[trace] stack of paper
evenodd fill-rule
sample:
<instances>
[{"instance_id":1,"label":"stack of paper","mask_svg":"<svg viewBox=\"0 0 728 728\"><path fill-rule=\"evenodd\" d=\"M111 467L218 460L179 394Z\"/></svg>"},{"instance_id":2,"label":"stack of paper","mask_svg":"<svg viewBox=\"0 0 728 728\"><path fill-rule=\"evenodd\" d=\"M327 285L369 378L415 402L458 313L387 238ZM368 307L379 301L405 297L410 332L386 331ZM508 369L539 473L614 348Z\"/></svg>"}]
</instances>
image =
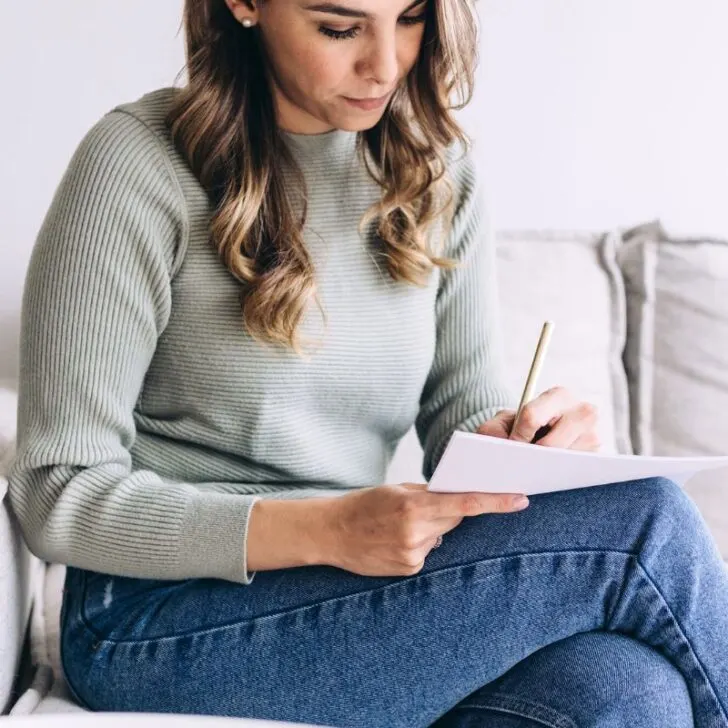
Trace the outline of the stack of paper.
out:
<instances>
[{"instance_id":1,"label":"stack of paper","mask_svg":"<svg viewBox=\"0 0 728 728\"><path fill-rule=\"evenodd\" d=\"M438 492L456 492L523 493L529 495L621 482L659 476L668 477L682 485L696 473L705 469L728 468L728 456L714 457L665 457L618 455L576 451L535 445L470 433L455 432L429 483L428 490Z\"/></svg>"}]
</instances>

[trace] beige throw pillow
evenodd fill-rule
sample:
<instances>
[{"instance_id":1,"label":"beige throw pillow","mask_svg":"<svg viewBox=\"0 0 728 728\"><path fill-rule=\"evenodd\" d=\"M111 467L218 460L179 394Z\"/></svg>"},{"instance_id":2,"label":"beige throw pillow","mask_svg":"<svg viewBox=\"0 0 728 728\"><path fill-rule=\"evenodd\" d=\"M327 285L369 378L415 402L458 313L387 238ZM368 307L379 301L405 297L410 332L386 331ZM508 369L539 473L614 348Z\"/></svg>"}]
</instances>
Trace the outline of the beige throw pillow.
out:
<instances>
[{"instance_id":1,"label":"beige throw pillow","mask_svg":"<svg viewBox=\"0 0 728 728\"><path fill-rule=\"evenodd\" d=\"M728 241L709 239L678 239L670 237L658 221L631 229L624 234L625 243L620 252L620 262L625 278L628 301L629 340L625 355L625 365L630 374L632 410L632 435L637 453L648 455L728 455ZM724 556L728 558L728 471L724 470L697 476L685 488L698 504L712 529Z\"/></svg>"}]
</instances>

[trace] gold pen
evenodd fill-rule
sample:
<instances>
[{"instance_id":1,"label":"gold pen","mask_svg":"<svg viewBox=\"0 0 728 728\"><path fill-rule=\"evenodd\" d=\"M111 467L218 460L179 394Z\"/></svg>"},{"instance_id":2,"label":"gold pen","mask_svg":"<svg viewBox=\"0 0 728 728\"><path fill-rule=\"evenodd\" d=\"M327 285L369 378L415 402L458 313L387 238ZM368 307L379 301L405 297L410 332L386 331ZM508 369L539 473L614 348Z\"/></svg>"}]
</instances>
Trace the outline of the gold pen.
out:
<instances>
[{"instance_id":1,"label":"gold pen","mask_svg":"<svg viewBox=\"0 0 728 728\"><path fill-rule=\"evenodd\" d=\"M511 433L515 431L518 424L524 407L533 398L533 394L543 363L548 345L555 325L552 321L546 321L543 325L541 333L527 378L511 431ZM543 425L536 433L531 443L536 441L547 434L550 429L550 425Z\"/></svg>"}]
</instances>

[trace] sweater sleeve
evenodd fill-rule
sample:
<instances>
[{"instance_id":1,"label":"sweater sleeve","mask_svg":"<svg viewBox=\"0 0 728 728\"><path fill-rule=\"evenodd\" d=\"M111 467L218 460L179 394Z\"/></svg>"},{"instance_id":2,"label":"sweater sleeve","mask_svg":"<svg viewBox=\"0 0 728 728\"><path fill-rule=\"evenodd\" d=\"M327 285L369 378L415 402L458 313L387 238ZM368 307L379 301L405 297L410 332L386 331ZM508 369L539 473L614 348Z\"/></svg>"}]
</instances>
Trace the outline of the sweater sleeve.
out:
<instances>
[{"instance_id":1,"label":"sweater sleeve","mask_svg":"<svg viewBox=\"0 0 728 728\"><path fill-rule=\"evenodd\" d=\"M450 257L459 263L458 267L442 272L435 306L436 324L436 347L433 363L421 397L416 429L424 451L423 472L426 479L430 479L454 430L472 432L502 409L516 407L514 396L506 382L502 333L500 323L496 268L495 240L486 211L482 187L477 178L476 168L470 156L466 156L454 166L453 182L456 198L456 207L446 249Z\"/></svg>"},{"instance_id":2,"label":"sweater sleeve","mask_svg":"<svg viewBox=\"0 0 728 728\"><path fill-rule=\"evenodd\" d=\"M258 496L225 493L223 484L168 483L149 470L133 470L130 451L136 436L133 413L158 338L168 320L171 303L171 270L186 233L186 216L183 201L158 138L139 120L119 110L105 117L83 138L56 192L33 250L23 293L17 453L10 474L10 497L29 547L40 558L85 569L139 578L179 579L211 576L249 585L253 577L246 570L246 543L249 514Z\"/></svg>"}]
</instances>

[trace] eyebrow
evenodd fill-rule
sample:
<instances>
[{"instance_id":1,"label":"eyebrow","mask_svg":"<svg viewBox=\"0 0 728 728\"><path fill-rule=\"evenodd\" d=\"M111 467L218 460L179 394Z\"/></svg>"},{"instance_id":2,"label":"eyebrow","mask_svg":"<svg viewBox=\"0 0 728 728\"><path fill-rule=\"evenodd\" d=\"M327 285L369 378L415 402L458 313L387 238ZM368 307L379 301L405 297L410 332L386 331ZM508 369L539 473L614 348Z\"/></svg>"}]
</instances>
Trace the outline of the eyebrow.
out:
<instances>
[{"instance_id":1,"label":"eyebrow","mask_svg":"<svg viewBox=\"0 0 728 728\"><path fill-rule=\"evenodd\" d=\"M316 12L339 15L346 17L365 19L370 19L371 15L366 12L328 2L305 6L305 9L312 12ZM401 12L406 13L421 5L425 4L426 0L416 0Z\"/></svg>"}]
</instances>

